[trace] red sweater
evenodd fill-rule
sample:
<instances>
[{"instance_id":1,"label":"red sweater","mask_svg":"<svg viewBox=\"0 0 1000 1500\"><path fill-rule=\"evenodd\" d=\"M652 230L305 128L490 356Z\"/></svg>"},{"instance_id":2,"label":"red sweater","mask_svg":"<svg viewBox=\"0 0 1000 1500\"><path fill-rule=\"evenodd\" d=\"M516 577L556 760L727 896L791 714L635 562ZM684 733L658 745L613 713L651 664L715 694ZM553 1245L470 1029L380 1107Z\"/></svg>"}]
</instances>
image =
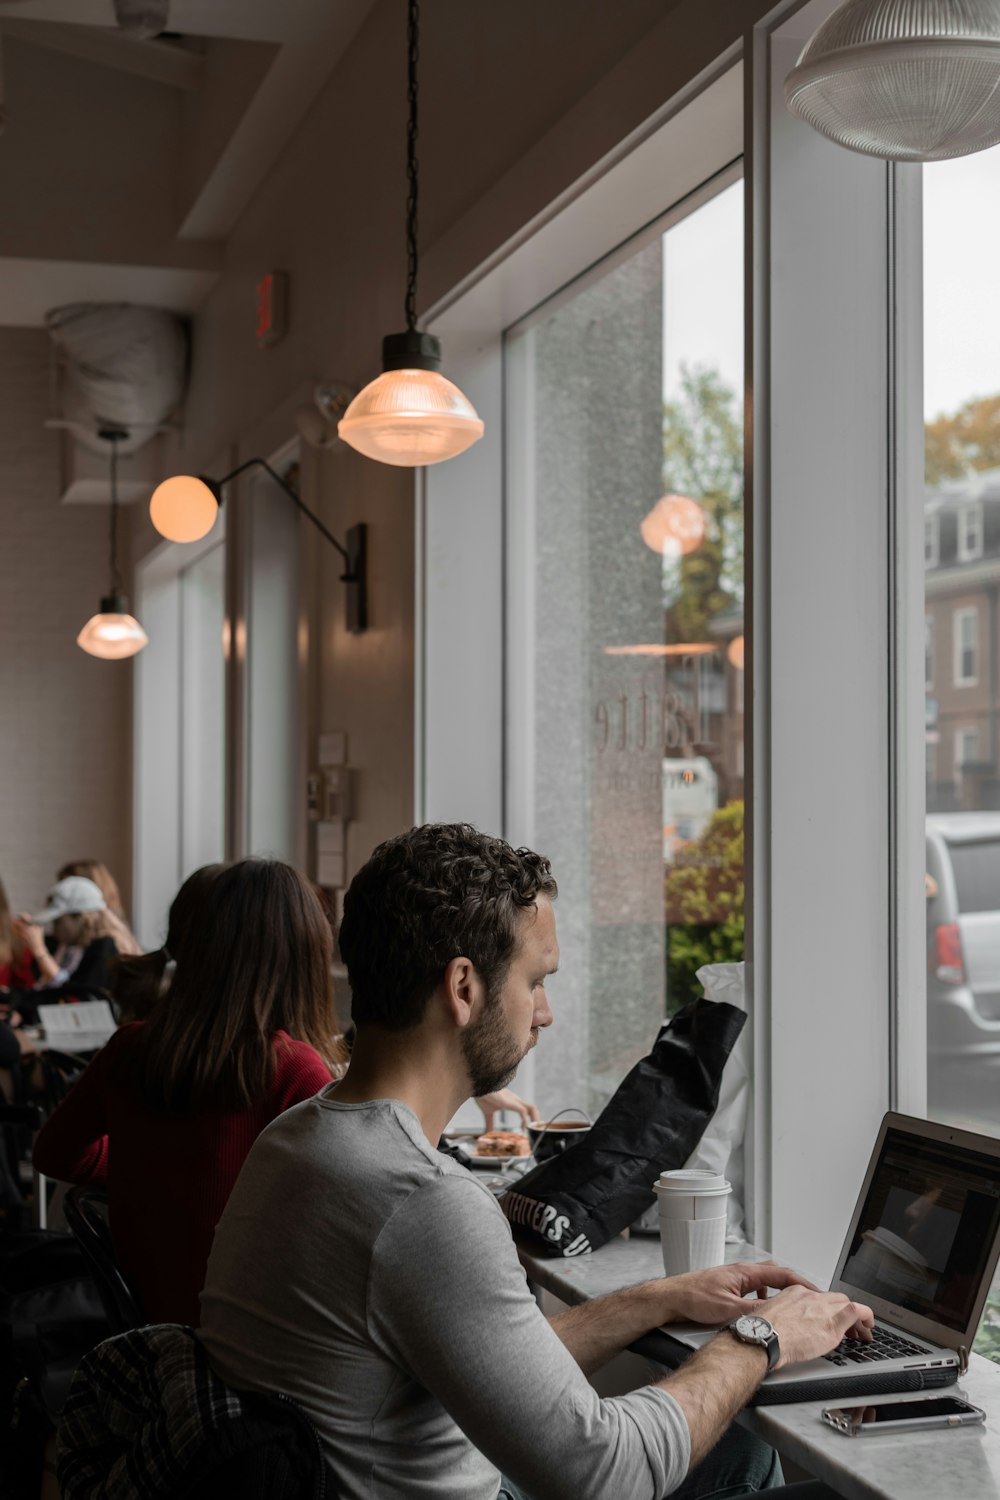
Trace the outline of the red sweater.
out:
<instances>
[{"instance_id":1,"label":"red sweater","mask_svg":"<svg viewBox=\"0 0 1000 1500\"><path fill-rule=\"evenodd\" d=\"M249 1150L266 1125L292 1105L312 1096L332 1080L329 1069L311 1047L277 1032L274 1078L266 1095L252 1108L183 1114L152 1109L144 1102L135 1079L135 1058L142 1022L121 1028L94 1059L43 1128L35 1143L34 1162L41 1173L66 1182L107 1186L110 1223L120 1264L139 1296L146 1317L153 1322L199 1323L199 1301L215 1227Z\"/></svg>"}]
</instances>

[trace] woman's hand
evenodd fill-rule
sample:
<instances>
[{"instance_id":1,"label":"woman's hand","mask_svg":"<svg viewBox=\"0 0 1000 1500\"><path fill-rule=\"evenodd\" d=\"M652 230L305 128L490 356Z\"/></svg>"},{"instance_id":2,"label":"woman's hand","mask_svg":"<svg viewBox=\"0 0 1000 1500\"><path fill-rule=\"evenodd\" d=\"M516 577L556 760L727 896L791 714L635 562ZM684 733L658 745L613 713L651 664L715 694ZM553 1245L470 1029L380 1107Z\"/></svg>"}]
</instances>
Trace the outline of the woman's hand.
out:
<instances>
[{"instance_id":1,"label":"woman's hand","mask_svg":"<svg viewBox=\"0 0 1000 1500\"><path fill-rule=\"evenodd\" d=\"M32 955L37 959L48 952L45 945L43 928L24 914L20 914L17 919L17 923L24 941Z\"/></svg>"},{"instance_id":2,"label":"woman's hand","mask_svg":"<svg viewBox=\"0 0 1000 1500\"><path fill-rule=\"evenodd\" d=\"M518 1114L523 1124L527 1125L528 1121L538 1121L540 1117L539 1111L535 1105L522 1099L510 1089L504 1089L479 1097L475 1101L483 1112L486 1122L485 1128L488 1132L494 1128L494 1116L501 1111L511 1111Z\"/></svg>"},{"instance_id":3,"label":"woman's hand","mask_svg":"<svg viewBox=\"0 0 1000 1500\"><path fill-rule=\"evenodd\" d=\"M665 1307L662 1322L691 1322L709 1325L726 1324L745 1313L759 1311L767 1316L766 1302L770 1290L799 1286L816 1290L811 1283L794 1271L770 1261L759 1263L740 1262L667 1278L659 1283ZM755 1300L746 1300L749 1292Z\"/></svg>"}]
</instances>

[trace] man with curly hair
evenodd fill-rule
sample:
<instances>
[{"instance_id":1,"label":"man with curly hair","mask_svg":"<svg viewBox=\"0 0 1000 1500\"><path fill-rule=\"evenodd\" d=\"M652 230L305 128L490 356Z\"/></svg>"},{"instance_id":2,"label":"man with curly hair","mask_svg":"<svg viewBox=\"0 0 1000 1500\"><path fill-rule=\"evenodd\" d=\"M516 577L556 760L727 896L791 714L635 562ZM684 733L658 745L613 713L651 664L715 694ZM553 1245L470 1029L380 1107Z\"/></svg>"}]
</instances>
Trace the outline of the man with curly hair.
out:
<instances>
[{"instance_id":1,"label":"man with curly hair","mask_svg":"<svg viewBox=\"0 0 1000 1500\"><path fill-rule=\"evenodd\" d=\"M745 1435L728 1440L691 1480L687 1475L714 1447L779 1354L783 1364L828 1352L851 1327L866 1337L872 1313L840 1296L819 1293L778 1265L740 1265L650 1282L545 1319L529 1291L504 1214L479 1180L435 1148L444 1126L466 1099L503 1087L553 1018L545 988L559 961L554 908L557 888L547 859L461 824L422 826L378 846L347 891L339 945L348 970L357 1035L347 1077L267 1127L250 1154L217 1230L202 1304L201 1337L216 1372L237 1388L285 1392L301 1405L318 1428L341 1500L654 1500L673 1491L700 1497L774 1485L780 1474L771 1451ZM720 1323L752 1310L769 1287L787 1289L766 1303L774 1346L748 1345L724 1331L673 1375L622 1397L603 1400L585 1378L642 1334L673 1319Z\"/></svg>"}]
</instances>

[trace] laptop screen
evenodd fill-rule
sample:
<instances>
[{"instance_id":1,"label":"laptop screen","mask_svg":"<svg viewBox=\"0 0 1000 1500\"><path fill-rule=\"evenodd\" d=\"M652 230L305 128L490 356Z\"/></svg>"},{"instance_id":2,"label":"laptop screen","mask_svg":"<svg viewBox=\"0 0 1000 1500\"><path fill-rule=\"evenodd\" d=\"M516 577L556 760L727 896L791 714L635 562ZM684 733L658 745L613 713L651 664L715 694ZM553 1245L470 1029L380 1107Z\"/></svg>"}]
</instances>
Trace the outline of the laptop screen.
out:
<instances>
[{"instance_id":1,"label":"laptop screen","mask_svg":"<svg viewBox=\"0 0 1000 1500\"><path fill-rule=\"evenodd\" d=\"M1000 1223L1000 1160L953 1143L924 1139L889 1127L838 1279L869 1295L883 1299L954 1331L968 1328Z\"/></svg>"}]
</instances>

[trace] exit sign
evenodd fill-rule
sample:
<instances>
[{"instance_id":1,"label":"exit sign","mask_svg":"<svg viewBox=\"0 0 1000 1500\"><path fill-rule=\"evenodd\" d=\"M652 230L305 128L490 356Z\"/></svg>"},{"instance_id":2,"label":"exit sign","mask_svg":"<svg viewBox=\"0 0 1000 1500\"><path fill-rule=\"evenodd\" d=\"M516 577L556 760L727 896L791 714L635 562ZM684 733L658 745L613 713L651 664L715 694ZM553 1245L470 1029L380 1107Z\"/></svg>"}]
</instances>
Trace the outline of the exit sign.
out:
<instances>
[{"instance_id":1,"label":"exit sign","mask_svg":"<svg viewBox=\"0 0 1000 1500\"><path fill-rule=\"evenodd\" d=\"M277 343L285 334L287 326L288 282L287 272L271 271L259 281L256 288L256 340L259 348L267 348Z\"/></svg>"}]
</instances>

